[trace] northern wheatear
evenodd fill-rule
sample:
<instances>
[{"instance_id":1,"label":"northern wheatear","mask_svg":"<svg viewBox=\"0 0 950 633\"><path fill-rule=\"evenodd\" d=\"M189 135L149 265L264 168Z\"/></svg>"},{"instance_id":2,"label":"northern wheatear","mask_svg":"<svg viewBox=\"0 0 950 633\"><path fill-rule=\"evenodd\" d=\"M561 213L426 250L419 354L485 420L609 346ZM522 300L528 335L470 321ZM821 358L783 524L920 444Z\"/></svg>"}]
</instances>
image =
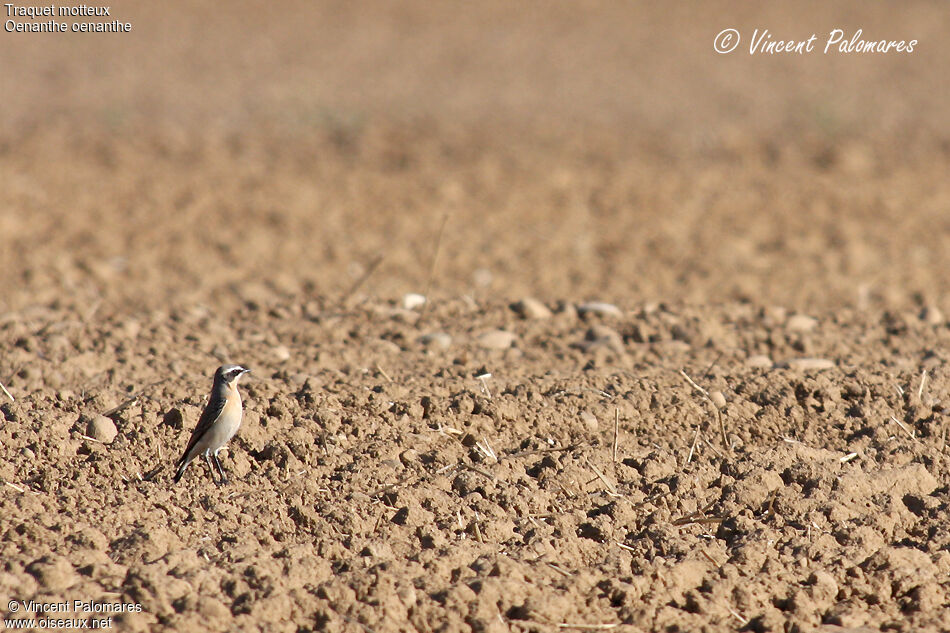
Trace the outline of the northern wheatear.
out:
<instances>
[{"instance_id":1,"label":"northern wheatear","mask_svg":"<svg viewBox=\"0 0 950 633\"><path fill-rule=\"evenodd\" d=\"M212 458L220 476L219 485L229 483L217 455L220 450L236 433L242 421L242 402L237 387L238 378L251 371L239 365L223 365L216 370L210 398L191 436L188 446L178 463L174 481L179 482L189 464L199 455L203 454L214 479Z\"/></svg>"}]
</instances>

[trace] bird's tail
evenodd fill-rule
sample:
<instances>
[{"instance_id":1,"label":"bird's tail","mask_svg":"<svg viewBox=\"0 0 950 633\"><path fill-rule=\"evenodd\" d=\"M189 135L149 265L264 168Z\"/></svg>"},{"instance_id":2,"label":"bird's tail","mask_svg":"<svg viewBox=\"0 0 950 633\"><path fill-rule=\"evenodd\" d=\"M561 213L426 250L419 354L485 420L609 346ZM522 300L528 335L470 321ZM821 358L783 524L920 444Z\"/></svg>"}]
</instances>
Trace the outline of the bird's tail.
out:
<instances>
[{"instance_id":1,"label":"bird's tail","mask_svg":"<svg viewBox=\"0 0 950 633\"><path fill-rule=\"evenodd\" d=\"M189 460L187 451L182 457L177 464L177 468L176 473L174 477L174 482L177 483L180 481L187 467L190 463L190 458Z\"/></svg>"}]
</instances>

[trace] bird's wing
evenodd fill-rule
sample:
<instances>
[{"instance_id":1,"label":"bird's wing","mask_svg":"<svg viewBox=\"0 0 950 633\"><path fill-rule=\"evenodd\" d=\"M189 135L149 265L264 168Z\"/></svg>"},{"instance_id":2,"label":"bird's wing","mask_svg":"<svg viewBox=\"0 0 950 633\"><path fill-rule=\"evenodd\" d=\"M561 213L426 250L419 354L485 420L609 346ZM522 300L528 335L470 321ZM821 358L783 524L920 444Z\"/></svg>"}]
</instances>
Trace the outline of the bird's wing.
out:
<instances>
[{"instance_id":1,"label":"bird's wing","mask_svg":"<svg viewBox=\"0 0 950 633\"><path fill-rule=\"evenodd\" d=\"M213 407L211 401L207 404L192 434L188 444L178 464L183 463L192 449L219 417L227 402L227 398L218 398Z\"/></svg>"}]
</instances>

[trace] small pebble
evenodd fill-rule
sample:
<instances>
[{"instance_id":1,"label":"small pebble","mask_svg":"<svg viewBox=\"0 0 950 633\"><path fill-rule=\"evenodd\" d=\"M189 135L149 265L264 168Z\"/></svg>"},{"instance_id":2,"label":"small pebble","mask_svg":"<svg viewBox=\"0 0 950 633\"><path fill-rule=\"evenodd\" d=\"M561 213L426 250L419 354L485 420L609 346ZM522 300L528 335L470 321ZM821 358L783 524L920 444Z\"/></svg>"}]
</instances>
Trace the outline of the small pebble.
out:
<instances>
[{"instance_id":1,"label":"small pebble","mask_svg":"<svg viewBox=\"0 0 950 633\"><path fill-rule=\"evenodd\" d=\"M275 357L279 361L286 361L290 359L290 352L287 346L279 345L273 348L273 353Z\"/></svg>"},{"instance_id":2,"label":"small pebble","mask_svg":"<svg viewBox=\"0 0 950 633\"><path fill-rule=\"evenodd\" d=\"M118 433L117 429L113 421L109 418L104 416L98 415L88 422L86 434L91 437L106 444L110 444L114 440Z\"/></svg>"},{"instance_id":3,"label":"small pebble","mask_svg":"<svg viewBox=\"0 0 950 633\"><path fill-rule=\"evenodd\" d=\"M808 579L808 583L811 587L811 592L814 597L823 601L833 601L838 593L839 587L833 575L823 570L818 570L811 573Z\"/></svg>"},{"instance_id":4,"label":"small pebble","mask_svg":"<svg viewBox=\"0 0 950 633\"><path fill-rule=\"evenodd\" d=\"M220 601L205 595L198 603L198 612L205 621L227 621L231 619L232 615L229 608Z\"/></svg>"},{"instance_id":5,"label":"small pebble","mask_svg":"<svg viewBox=\"0 0 950 633\"><path fill-rule=\"evenodd\" d=\"M428 348L447 349L451 346L452 338L449 334L442 332L433 332L418 337L417 342Z\"/></svg>"},{"instance_id":6,"label":"small pebble","mask_svg":"<svg viewBox=\"0 0 950 633\"><path fill-rule=\"evenodd\" d=\"M598 431L599 427L599 423L595 415L587 410L583 410L580 414L581 421L583 422L588 431L593 433Z\"/></svg>"},{"instance_id":7,"label":"small pebble","mask_svg":"<svg viewBox=\"0 0 950 633\"><path fill-rule=\"evenodd\" d=\"M576 307L577 311L580 315L590 314L594 314L602 316L618 317L622 316L622 311L616 306L612 304L603 302L588 302L579 305Z\"/></svg>"},{"instance_id":8,"label":"small pebble","mask_svg":"<svg viewBox=\"0 0 950 633\"><path fill-rule=\"evenodd\" d=\"M141 325L136 319L130 319L123 322L119 330L126 338L134 339L138 336L141 330Z\"/></svg>"},{"instance_id":9,"label":"small pebble","mask_svg":"<svg viewBox=\"0 0 950 633\"><path fill-rule=\"evenodd\" d=\"M292 373L288 378L290 383L299 387L307 383L311 376L305 373Z\"/></svg>"},{"instance_id":10,"label":"small pebble","mask_svg":"<svg viewBox=\"0 0 950 633\"><path fill-rule=\"evenodd\" d=\"M518 337L514 334L503 330L492 330L481 334L478 338L478 344L482 347L486 349L502 350L510 348Z\"/></svg>"},{"instance_id":11,"label":"small pebble","mask_svg":"<svg viewBox=\"0 0 950 633\"><path fill-rule=\"evenodd\" d=\"M771 325L779 324L785 322L787 317L787 311L784 307L778 306L772 306L764 309L763 314L764 320L766 324Z\"/></svg>"},{"instance_id":12,"label":"small pebble","mask_svg":"<svg viewBox=\"0 0 950 633\"><path fill-rule=\"evenodd\" d=\"M717 390L718 391L711 391L709 394L710 398L713 403L718 409L722 409L726 406L727 402L725 397L722 392Z\"/></svg>"},{"instance_id":13,"label":"small pebble","mask_svg":"<svg viewBox=\"0 0 950 633\"><path fill-rule=\"evenodd\" d=\"M52 389L61 389L67 382L65 377L60 371L53 371L46 375L45 380L46 386Z\"/></svg>"},{"instance_id":14,"label":"small pebble","mask_svg":"<svg viewBox=\"0 0 950 633\"><path fill-rule=\"evenodd\" d=\"M920 316L921 320L922 320L929 325L939 325L945 322L944 316L940 310L934 306L927 306L921 311Z\"/></svg>"},{"instance_id":15,"label":"small pebble","mask_svg":"<svg viewBox=\"0 0 950 633\"><path fill-rule=\"evenodd\" d=\"M768 356L762 355L752 355L746 361L746 365L754 368L771 369L773 366L773 362Z\"/></svg>"},{"instance_id":16,"label":"small pebble","mask_svg":"<svg viewBox=\"0 0 950 633\"><path fill-rule=\"evenodd\" d=\"M375 559L386 559L392 557L392 548L390 544L381 540L373 540L368 543L360 552L361 555Z\"/></svg>"},{"instance_id":17,"label":"small pebble","mask_svg":"<svg viewBox=\"0 0 950 633\"><path fill-rule=\"evenodd\" d=\"M412 585L406 585L397 590L396 595L405 606L410 608L415 606L417 602L417 593Z\"/></svg>"},{"instance_id":18,"label":"small pebble","mask_svg":"<svg viewBox=\"0 0 950 633\"><path fill-rule=\"evenodd\" d=\"M490 286L493 280L493 276L490 270L483 268L479 268L474 271L472 277L474 284L479 287L484 288Z\"/></svg>"},{"instance_id":19,"label":"small pebble","mask_svg":"<svg viewBox=\"0 0 950 633\"><path fill-rule=\"evenodd\" d=\"M578 315L577 309L573 303L562 301L557 302L555 312L558 314L567 319L572 320L576 319Z\"/></svg>"},{"instance_id":20,"label":"small pebble","mask_svg":"<svg viewBox=\"0 0 950 633\"><path fill-rule=\"evenodd\" d=\"M402 300L402 307L407 310L413 310L424 305L426 302L426 297L420 294L414 293L407 293Z\"/></svg>"},{"instance_id":21,"label":"small pebble","mask_svg":"<svg viewBox=\"0 0 950 633\"><path fill-rule=\"evenodd\" d=\"M384 339L376 339L368 341L368 346L373 350L385 354L395 355L403 352L399 345L391 341Z\"/></svg>"},{"instance_id":22,"label":"small pebble","mask_svg":"<svg viewBox=\"0 0 950 633\"><path fill-rule=\"evenodd\" d=\"M323 310L321 304L316 301L308 301L303 308L303 316L308 319L319 319L323 314Z\"/></svg>"},{"instance_id":23,"label":"small pebble","mask_svg":"<svg viewBox=\"0 0 950 633\"><path fill-rule=\"evenodd\" d=\"M604 348L619 354L624 354L624 346L622 337L618 332L609 327L597 324L587 330L584 340L574 346L586 352L592 352L598 349Z\"/></svg>"},{"instance_id":24,"label":"small pebble","mask_svg":"<svg viewBox=\"0 0 950 633\"><path fill-rule=\"evenodd\" d=\"M54 594L65 590L77 583L80 579L67 559L53 555L41 558L29 564L26 568L26 572L34 576L43 590Z\"/></svg>"},{"instance_id":25,"label":"small pebble","mask_svg":"<svg viewBox=\"0 0 950 633\"><path fill-rule=\"evenodd\" d=\"M835 363L831 360L822 358L798 358L791 359L782 363L777 363L775 367L787 368L800 371L817 370L825 370L835 367Z\"/></svg>"},{"instance_id":26,"label":"small pebble","mask_svg":"<svg viewBox=\"0 0 950 633\"><path fill-rule=\"evenodd\" d=\"M419 462L420 457L418 451L410 448L405 450L399 455L399 459L405 467L409 467Z\"/></svg>"},{"instance_id":27,"label":"small pebble","mask_svg":"<svg viewBox=\"0 0 950 633\"><path fill-rule=\"evenodd\" d=\"M818 320L812 317L802 314L797 314L788 318L786 322L786 329L792 332L807 332L813 330L818 324Z\"/></svg>"},{"instance_id":28,"label":"small pebble","mask_svg":"<svg viewBox=\"0 0 950 633\"><path fill-rule=\"evenodd\" d=\"M552 313L550 309L537 299L526 297L511 306L514 311L521 317L525 319L546 319L551 317Z\"/></svg>"}]
</instances>

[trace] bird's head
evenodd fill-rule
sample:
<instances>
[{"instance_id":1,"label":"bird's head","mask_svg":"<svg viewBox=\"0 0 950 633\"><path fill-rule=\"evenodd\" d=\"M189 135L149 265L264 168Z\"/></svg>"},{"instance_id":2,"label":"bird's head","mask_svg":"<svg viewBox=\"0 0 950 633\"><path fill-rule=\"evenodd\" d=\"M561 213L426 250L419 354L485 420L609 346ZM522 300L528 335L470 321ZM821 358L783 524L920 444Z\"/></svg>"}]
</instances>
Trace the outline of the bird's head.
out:
<instances>
[{"instance_id":1,"label":"bird's head","mask_svg":"<svg viewBox=\"0 0 950 633\"><path fill-rule=\"evenodd\" d=\"M236 383L241 376L251 371L243 366L234 364L221 365L216 371L215 376L215 382L219 384L231 385Z\"/></svg>"}]
</instances>

